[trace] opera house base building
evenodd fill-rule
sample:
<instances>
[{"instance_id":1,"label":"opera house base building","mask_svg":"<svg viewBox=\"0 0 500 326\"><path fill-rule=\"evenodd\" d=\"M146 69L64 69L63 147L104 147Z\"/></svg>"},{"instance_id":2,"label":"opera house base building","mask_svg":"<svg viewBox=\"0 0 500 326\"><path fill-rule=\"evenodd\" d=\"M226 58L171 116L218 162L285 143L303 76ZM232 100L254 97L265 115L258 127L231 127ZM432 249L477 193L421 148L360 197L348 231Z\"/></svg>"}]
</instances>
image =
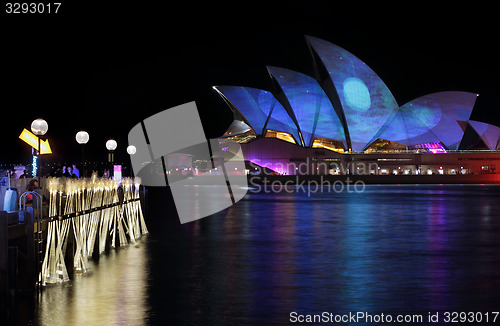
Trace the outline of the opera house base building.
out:
<instances>
[{"instance_id":1,"label":"opera house base building","mask_svg":"<svg viewBox=\"0 0 500 326\"><path fill-rule=\"evenodd\" d=\"M254 183L261 183L267 180L290 180L294 183L305 178L318 181L325 180L346 180L350 175L352 182L360 180L368 184L416 183L427 184L455 184L500 183L500 174L496 174L496 165L500 159L500 153L491 151L476 151L472 152L460 151L449 153L415 152L397 152L339 153L322 148L303 148L272 138L262 138L242 145L242 150L247 163L246 165L250 180Z\"/></svg>"},{"instance_id":2,"label":"opera house base building","mask_svg":"<svg viewBox=\"0 0 500 326\"><path fill-rule=\"evenodd\" d=\"M344 180L348 176L371 183L500 183L496 165L500 160L500 127L470 119L478 94L464 91L442 91L422 96L400 106L386 85L366 64L344 49L327 41L307 36L306 40L311 52L314 76L309 76L292 70L271 66L267 67L273 88L268 90L239 86L213 86L234 113L234 121L223 137L238 141L241 145L247 168L245 172L256 182L260 180L257 176L264 176L268 179L298 180L304 176L314 179ZM289 176L303 176L294 179Z\"/></svg>"}]
</instances>

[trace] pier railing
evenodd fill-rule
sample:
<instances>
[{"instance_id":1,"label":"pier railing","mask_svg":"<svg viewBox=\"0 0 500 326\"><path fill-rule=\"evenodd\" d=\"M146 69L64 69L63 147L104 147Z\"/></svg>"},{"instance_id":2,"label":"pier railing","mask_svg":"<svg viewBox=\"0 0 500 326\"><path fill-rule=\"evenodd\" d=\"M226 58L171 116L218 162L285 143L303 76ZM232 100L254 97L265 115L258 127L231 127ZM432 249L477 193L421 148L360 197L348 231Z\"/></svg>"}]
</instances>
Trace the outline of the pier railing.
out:
<instances>
[{"instance_id":1,"label":"pier railing","mask_svg":"<svg viewBox=\"0 0 500 326\"><path fill-rule=\"evenodd\" d=\"M40 273L40 284L67 282L69 278L65 260L68 248L68 240L73 234L73 268L76 273L84 274L90 271L88 260L93 254L96 246L100 254L104 252L108 243L113 247L127 246L129 242L135 244L137 239L148 232L144 218L140 201L140 178L125 178L119 183L113 180L105 179L98 179L95 175L88 179L48 178L47 187L49 193L48 222L45 252Z\"/></svg>"},{"instance_id":2,"label":"pier railing","mask_svg":"<svg viewBox=\"0 0 500 326\"><path fill-rule=\"evenodd\" d=\"M37 284L41 284L41 267L43 263L43 232L42 228L43 220L43 198L41 194L37 192L33 191L26 191L20 196L19 201L19 211L24 212L23 216L24 215L23 219L25 224L30 224L30 228L34 232L33 236L34 244L34 255L35 263L37 274ZM32 195L32 206L30 212L26 215L27 207L27 199L28 195ZM31 215L30 222L26 221L27 215Z\"/></svg>"}]
</instances>

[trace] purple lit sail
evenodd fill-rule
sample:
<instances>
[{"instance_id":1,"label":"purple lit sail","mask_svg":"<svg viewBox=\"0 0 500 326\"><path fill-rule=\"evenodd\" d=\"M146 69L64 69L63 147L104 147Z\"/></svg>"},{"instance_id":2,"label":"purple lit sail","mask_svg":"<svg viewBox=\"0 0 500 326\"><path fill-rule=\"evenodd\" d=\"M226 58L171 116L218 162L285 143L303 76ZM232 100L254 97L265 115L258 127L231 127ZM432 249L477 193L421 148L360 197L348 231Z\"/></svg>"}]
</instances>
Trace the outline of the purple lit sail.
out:
<instances>
[{"instance_id":1,"label":"purple lit sail","mask_svg":"<svg viewBox=\"0 0 500 326\"><path fill-rule=\"evenodd\" d=\"M469 123L472 127L475 130L482 140L490 150L497 150L500 145L500 127L477 121L469 120Z\"/></svg>"}]
</instances>

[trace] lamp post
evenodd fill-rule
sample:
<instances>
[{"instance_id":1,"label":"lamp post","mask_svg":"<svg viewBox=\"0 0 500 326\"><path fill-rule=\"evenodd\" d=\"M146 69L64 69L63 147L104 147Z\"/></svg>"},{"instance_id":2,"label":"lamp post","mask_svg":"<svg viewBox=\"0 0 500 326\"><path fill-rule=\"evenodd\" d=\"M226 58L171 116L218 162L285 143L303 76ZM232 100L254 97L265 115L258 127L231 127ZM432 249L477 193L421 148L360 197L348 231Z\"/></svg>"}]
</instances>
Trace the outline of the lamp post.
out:
<instances>
[{"instance_id":1,"label":"lamp post","mask_svg":"<svg viewBox=\"0 0 500 326\"><path fill-rule=\"evenodd\" d=\"M41 140L42 136L44 136L48 130L48 123L44 120L40 118L38 118L33 121L31 125L31 130L37 137L38 135L38 149L37 154L38 162L38 172L37 170L38 178L38 185L41 189L41 172L42 166L40 162L41 162Z\"/></svg>"},{"instance_id":2,"label":"lamp post","mask_svg":"<svg viewBox=\"0 0 500 326\"><path fill-rule=\"evenodd\" d=\"M82 144L82 176L84 177L86 173L85 172L85 160L84 151L85 145L89 140L89 134L85 131L78 131L76 135L76 140L81 146Z\"/></svg>"},{"instance_id":3,"label":"lamp post","mask_svg":"<svg viewBox=\"0 0 500 326\"><path fill-rule=\"evenodd\" d=\"M127 148L127 153L131 156L135 154L137 149L136 148L134 145L129 145ZM130 168L130 175L132 178L132 165Z\"/></svg>"},{"instance_id":4,"label":"lamp post","mask_svg":"<svg viewBox=\"0 0 500 326\"><path fill-rule=\"evenodd\" d=\"M111 176L111 173L113 166L114 159L114 155L113 151L117 148L117 143L115 140L111 139L109 139L106 143L106 147L108 150L108 162L110 166L110 171L109 176Z\"/></svg>"}]
</instances>

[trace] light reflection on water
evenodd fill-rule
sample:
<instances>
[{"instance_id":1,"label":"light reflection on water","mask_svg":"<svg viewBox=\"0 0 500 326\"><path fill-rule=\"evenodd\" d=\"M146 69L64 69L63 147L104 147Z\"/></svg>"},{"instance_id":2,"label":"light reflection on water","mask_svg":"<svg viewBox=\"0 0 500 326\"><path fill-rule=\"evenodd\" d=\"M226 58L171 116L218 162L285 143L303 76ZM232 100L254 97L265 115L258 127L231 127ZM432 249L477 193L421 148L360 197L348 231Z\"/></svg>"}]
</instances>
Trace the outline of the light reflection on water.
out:
<instances>
[{"instance_id":1,"label":"light reflection on water","mask_svg":"<svg viewBox=\"0 0 500 326\"><path fill-rule=\"evenodd\" d=\"M115 251L111 250L109 254L101 256L98 264L90 263L95 274L88 276L76 276L70 283L60 286L50 286L43 291L38 309L38 323L45 325L137 325L144 324L147 317L147 310L146 302L148 286L147 249L147 238L136 247L132 246Z\"/></svg>"},{"instance_id":2,"label":"light reflection on water","mask_svg":"<svg viewBox=\"0 0 500 326\"><path fill-rule=\"evenodd\" d=\"M309 198L306 193L248 193L244 199L225 211L192 223L179 225L173 206L165 206L165 194L159 191L150 193L150 234L139 246L120 250L102 258L94 268L94 276L77 278L69 287L54 287L46 290L35 318L42 324L65 325L98 325L102 324L135 325L147 324L158 325L280 325L288 323L291 310L306 314L329 312L337 314L361 311L373 313L423 313L442 311L496 311L500 303L500 200L500 187L492 186L367 186L364 193L315 193Z\"/></svg>"}]
</instances>

